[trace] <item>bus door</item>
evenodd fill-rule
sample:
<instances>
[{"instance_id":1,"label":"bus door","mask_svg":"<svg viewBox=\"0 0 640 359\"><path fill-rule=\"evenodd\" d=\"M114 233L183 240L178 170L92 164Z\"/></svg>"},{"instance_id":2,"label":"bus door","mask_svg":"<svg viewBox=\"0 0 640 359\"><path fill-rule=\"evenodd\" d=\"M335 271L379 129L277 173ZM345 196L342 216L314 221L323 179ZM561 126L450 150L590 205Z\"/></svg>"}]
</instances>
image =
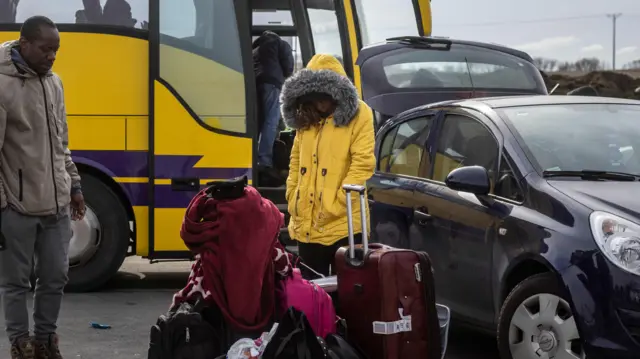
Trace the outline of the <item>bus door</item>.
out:
<instances>
[{"instance_id":1,"label":"bus door","mask_svg":"<svg viewBox=\"0 0 640 359\"><path fill-rule=\"evenodd\" d=\"M204 183L246 175L252 180L253 141L256 131L255 124L246 114L253 113L254 99L247 99L247 86L252 86L253 76L247 76L244 69L251 66L250 21L245 15L248 8L247 1L227 0L164 0L150 2L150 68L149 177L150 258L175 258L188 253L179 235L180 226L188 203Z\"/></svg>"},{"instance_id":2,"label":"bus door","mask_svg":"<svg viewBox=\"0 0 640 359\"><path fill-rule=\"evenodd\" d=\"M294 11L291 0L255 0L251 2L252 18L251 30L252 42L256 40L260 35L266 31L270 31L276 33L291 46L295 62L295 66L294 71L300 70L313 54L313 43L310 34L305 31L305 26L301 29L297 25L300 21L299 15L296 8Z\"/></svg>"},{"instance_id":3,"label":"bus door","mask_svg":"<svg viewBox=\"0 0 640 359\"><path fill-rule=\"evenodd\" d=\"M432 20L430 0L397 0L393 1L393 6L388 0L344 0L345 3L349 3L353 10L353 20L356 24L357 34L359 40L358 49L360 49L374 43L382 42L389 38L404 36L430 36L432 31ZM359 70L354 62L354 66L358 72ZM354 60L357 56L357 52L355 52ZM403 19L401 22L395 19ZM388 21L391 19L395 21Z\"/></svg>"},{"instance_id":4,"label":"bus door","mask_svg":"<svg viewBox=\"0 0 640 359\"><path fill-rule=\"evenodd\" d=\"M333 55L342 62L348 75L353 78L353 63L355 59L352 55L352 46L357 52L357 40L355 31L350 35L348 28L347 16L343 4L343 0L252 0L253 17L252 34L254 39L266 30L273 31L281 36L292 45L296 61L296 70L305 66L312 56L317 53L324 53Z\"/></svg>"}]
</instances>

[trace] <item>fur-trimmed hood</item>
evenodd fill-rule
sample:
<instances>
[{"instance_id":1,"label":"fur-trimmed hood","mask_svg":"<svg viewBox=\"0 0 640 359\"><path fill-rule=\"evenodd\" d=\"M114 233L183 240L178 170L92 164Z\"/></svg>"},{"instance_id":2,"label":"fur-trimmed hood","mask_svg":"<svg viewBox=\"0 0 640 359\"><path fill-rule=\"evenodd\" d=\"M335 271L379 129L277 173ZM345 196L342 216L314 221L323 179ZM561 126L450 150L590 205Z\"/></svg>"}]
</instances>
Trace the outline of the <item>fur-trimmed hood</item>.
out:
<instances>
[{"instance_id":1,"label":"fur-trimmed hood","mask_svg":"<svg viewBox=\"0 0 640 359\"><path fill-rule=\"evenodd\" d=\"M311 59L306 68L299 71L286 80L283 86L280 97L282 114L285 122L288 126L297 130L302 127L296 121L297 102L300 97L314 93L323 93L332 97L338 103L333 115L334 126L339 127L348 125L358 113L359 105L359 99L357 90L346 74L342 65L335 57L325 54L317 54Z\"/></svg>"}]
</instances>

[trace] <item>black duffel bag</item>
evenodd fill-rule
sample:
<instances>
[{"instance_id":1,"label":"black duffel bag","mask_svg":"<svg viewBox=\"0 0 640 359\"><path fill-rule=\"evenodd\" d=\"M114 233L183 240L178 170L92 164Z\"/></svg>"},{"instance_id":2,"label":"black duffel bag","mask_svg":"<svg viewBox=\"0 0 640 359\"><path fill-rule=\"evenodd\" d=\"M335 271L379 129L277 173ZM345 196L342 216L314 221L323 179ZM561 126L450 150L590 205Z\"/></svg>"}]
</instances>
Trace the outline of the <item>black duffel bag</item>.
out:
<instances>
[{"instance_id":1,"label":"black duffel bag","mask_svg":"<svg viewBox=\"0 0 640 359\"><path fill-rule=\"evenodd\" d=\"M150 332L150 343L148 351L148 359L211 359L217 357L226 352L224 340L221 336L220 329L216 330L202 315L204 307L201 299L192 304L186 302L182 303L176 308L171 310L165 315L160 316Z\"/></svg>"},{"instance_id":2,"label":"black duffel bag","mask_svg":"<svg viewBox=\"0 0 640 359\"><path fill-rule=\"evenodd\" d=\"M262 356L263 359L325 359L325 351L311 328L307 318L303 313L292 307L286 311L282 318L275 333L268 343Z\"/></svg>"}]
</instances>

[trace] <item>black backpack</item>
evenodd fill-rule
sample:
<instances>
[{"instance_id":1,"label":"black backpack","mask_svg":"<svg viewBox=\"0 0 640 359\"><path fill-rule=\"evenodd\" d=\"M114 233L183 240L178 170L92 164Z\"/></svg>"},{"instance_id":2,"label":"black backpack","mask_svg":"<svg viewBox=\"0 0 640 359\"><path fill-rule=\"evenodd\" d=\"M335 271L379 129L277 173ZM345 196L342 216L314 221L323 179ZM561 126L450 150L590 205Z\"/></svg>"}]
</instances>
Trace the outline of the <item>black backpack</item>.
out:
<instances>
[{"instance_id":1,"label":"black backpack","mask_svg":"<svg viewBox=\"0 0 640 359\"><path fill-rule=\"evenodd\" d=\"M306 316L301 312L291 306L283 316L275 333L267 345L262 356L263 359L325 359L325 352L321 344L311 328Z\"/></svg>"},{"instance_id":2,"label":"black backpack","mask_svg":"<svg viewBox=\"0 0 640 359\"><path fill-rule=\"evenodd\" d=\"M204 318L202 314L203 310L202 301L198 300L194 305L184 302L175 309L170 311L165 315L160 316L150 332L150 343L148 353L148 359L211 359L219 356L225 352L224 343L221 337L221 333Z\"/></svg>"}]
</instances>

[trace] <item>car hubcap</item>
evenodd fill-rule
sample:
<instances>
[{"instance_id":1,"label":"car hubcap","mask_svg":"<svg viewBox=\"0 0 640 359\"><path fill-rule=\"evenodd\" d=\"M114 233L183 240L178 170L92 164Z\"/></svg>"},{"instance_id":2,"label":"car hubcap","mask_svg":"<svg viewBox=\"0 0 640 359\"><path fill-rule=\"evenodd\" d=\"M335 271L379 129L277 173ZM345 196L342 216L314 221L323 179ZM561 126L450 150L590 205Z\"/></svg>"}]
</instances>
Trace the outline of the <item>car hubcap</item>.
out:
<instances>
[{"instance_id":1,"label":"car hubcap","mask_svg":"<svg viewBox=\"0 0 640 359\"><path fill-rule=\"evenodd\" d=\"M70 266L75 266L86 263L95 253L100 242L101 234L101 226L98 218L94 211L89 207L87 206L84 218L82 220L72 221L72 236L69 248L69 262Z\"/></svg>"},{"instance_id":2,"label":"car hubcap","mask_svg":"<svg viewBox=\"0 0 640 359\"><path fill-rule=\"evenodd\" d=\"M511 354L514 359L584 359L585 357L576 324L569 305L566 301L556 295L544 293L535 295L528 298L519 306L511 319L509 331L509 342Z\"/></svg>"}]
</instances>

